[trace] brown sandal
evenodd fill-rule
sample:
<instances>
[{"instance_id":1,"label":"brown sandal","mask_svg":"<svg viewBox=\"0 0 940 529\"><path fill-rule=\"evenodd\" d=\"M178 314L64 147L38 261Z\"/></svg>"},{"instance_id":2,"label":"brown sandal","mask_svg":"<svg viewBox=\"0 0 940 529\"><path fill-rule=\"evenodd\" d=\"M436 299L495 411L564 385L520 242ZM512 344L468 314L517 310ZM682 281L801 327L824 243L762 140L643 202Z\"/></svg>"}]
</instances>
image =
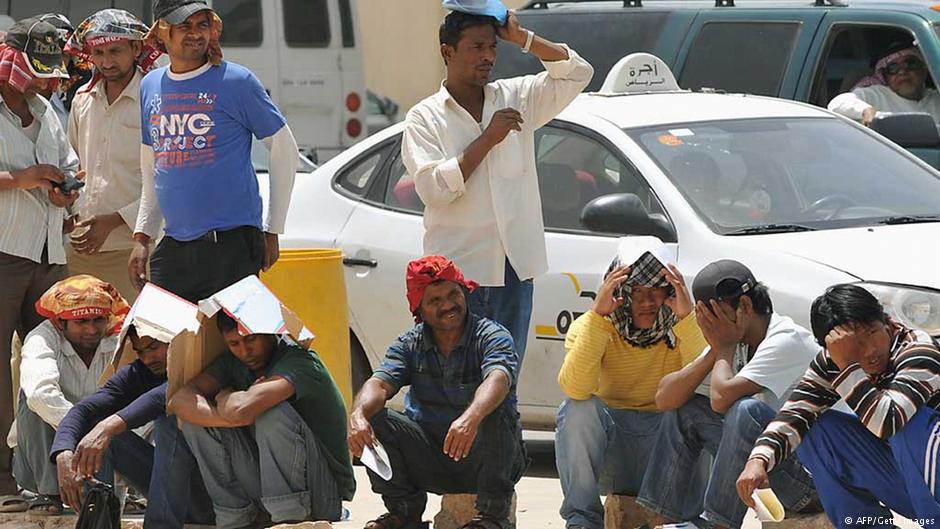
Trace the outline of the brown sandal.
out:
<instances>
[{"instance_id":1,"label":"brown sandal","mask_svg":"<svg viewBox=\"0 0 940 529\"><path fill-rule=\"evenodd\" d=\"M421 520L420 517L416 519L407 519L399 515L391 513L385 513L374 520L368 521L363 529L427 529L427 524Z\"/></svg>"},{"instance_id":2,"label":"brown sandal","mask_svg":"<svg viewBox=\"0 0 940 529\"><path fill-rule=\"evenodd\" d=\"M462 529L509 529L514 526L509 519L499 519L488 516L478 515L460 528Z\"/></svg>"}]
</instances>

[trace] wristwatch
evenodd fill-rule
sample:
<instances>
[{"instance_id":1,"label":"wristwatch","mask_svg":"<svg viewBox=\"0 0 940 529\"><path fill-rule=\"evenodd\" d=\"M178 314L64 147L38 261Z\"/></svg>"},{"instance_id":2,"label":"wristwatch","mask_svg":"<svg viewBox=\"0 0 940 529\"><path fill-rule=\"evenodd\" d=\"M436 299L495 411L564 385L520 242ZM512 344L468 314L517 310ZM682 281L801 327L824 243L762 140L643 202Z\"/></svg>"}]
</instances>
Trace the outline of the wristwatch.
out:
<instances>
[{"instance_id":1,"label":"wristwatch","mask_svg":"<svg viewBox=\"0 0 940 529\"><path fill-rule=\"evenodd\" d=\"M530 30L526 30L527 34L526 42L522 49L522 52L527 54L530 50L530 48L534 38L534 32Z\"/></svg>"}]
</instances>

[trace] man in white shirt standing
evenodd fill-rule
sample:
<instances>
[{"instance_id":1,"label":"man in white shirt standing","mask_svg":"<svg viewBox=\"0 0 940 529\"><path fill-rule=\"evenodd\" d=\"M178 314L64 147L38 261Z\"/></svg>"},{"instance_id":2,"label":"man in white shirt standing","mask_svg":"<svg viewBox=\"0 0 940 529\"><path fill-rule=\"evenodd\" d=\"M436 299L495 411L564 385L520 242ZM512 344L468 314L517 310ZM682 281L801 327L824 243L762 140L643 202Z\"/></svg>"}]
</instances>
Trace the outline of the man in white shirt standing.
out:
<instances>
[{"instance_id":1,"label":"man in white shirt standing","mask_svg":"<svg viewBox=\"0 0 940 529\"><path fill-rule=\"evenodd\" d=\"M39 494L36 498L24 498L21 503L34 514L59 514L62 510L56 466L50 456L56 429L71 408L81 400L97 391L99 379L117 347L117 334L130 307L113 286L92 276L78 275L60 281L51 287L36 303L36 312L47 319L27 335L23 345L20 372L20 395L17 405L17 446L14 452L14 474L20 488Z\"/></svg>"},{"instance_id":2,"label":"man in white shirt standing","mask_svg":"<svg viewBox=\"0 0 940 529\"><path fill-rule=\"evenodd\" d=\"M132 229L136 223L141 192L139 92L143 72L159 54L143 46L142 40L150 29L134 15L119 9L105 9L94 14L81 23L66 45L66 52L90 60L96 68L90 83L80 89L73 100L68 129L69 140L87 173L83 192L76 204L79 219L71 236L68 258L71 273L93 275L115 286L124 298L132 304L137 294L127 272L127 266L134 243Z\"/></svg>"},{"instance_id":3,"label":"man in white shirt standing","mask_svg":"<svg viewBox=\"0 0 940 529\"><path fill-rule=\"evenodd\" d=\"M738 261L720 260L707 265L693 280L692 293L697 302L696 319L709 346L696 360L661 380L656 397L657 406L665 413L637 501L663 518L655 522L688 522L699 516L717 528L740 529L747 507L737 495L735 485L738 476L745 465L756 440L788 397L819 350L811 333L788 318L775 313L767 287L757 281L749 269ZM819 512L820 508L811 477L795 457L779 465L770 479L773 490L789 512ZM714 457L706 487L688 485L689 476L696 474L703 449Z\"/></svg>"},{"instance_id":4,"label":"man in white shirt standing","mask_svg":"<svg viewBox=\"0 0 940 529\"><path fill-rule=\"evenodd\" d=\"M448 72L440 90L414 106L406 115L401 158L414 180L418 195L424 203L424 254L446 256L482 287L471 293L469 301L473 312L503 324L512 335L521 365L525 350L533 297L532 279L548 270L534 149L534 132L562 111L590 81L594 69L566 45L550 42L521 27L513 13L503 10L502 19L455 11L446 16L440 30L440 49ZM496 57L497 38L514 44L541 60L547 70L536 75L488 82Z\"/></svg>"},{"instance_id":5,"label":"man in white shirt standing","mask_svg":"<svg viewBox=\"0 0 940 529\"><path fill-rule=\"evenodd\" d=\"M849 92L838 95L828 104L828 109L868 126L879 112L895 113L900 112L923 112L931 114L936 121L940 121L940 94L937 90L926 87L926 80L929 72L920 50L909 41L890 45L875 65L874 74L863 79Z\"/></svg>"}]
</instances>

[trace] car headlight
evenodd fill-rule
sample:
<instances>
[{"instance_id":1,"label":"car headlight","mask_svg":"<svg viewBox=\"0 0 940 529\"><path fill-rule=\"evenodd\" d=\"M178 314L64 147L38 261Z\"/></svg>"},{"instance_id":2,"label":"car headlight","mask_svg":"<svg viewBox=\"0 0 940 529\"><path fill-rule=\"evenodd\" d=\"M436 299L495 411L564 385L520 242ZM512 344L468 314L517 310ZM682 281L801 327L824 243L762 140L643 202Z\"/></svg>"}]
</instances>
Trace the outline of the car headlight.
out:
<instances>
[{"instance_id":1,"label":"car headlight","mask_svg":"<svg viewBox=\"0 0 940 529\"><path fill-rule=\"evenodd\" d=\"M934 336L940 335L940 293L929 290L900 286L865 283L859 284L868 290L884 305L886 313L901 323L907 326L921 329Z\"/></svg>"}]
</instances>

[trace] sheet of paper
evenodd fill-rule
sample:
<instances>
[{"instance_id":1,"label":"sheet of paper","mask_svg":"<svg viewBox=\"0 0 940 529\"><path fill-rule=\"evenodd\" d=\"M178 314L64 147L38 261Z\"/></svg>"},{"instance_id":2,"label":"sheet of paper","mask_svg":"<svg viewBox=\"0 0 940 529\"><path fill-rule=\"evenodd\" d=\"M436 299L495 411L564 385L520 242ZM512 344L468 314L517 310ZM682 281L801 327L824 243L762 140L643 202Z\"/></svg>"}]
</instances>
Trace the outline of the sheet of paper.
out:
<instances>
[{"instance_id":1,"label":"sheet of paper","mask_svg":"<svg viewBox=\"0 0 940 529\"><path fill-rule=\"evenodd\" d=\"M666 246L658 237L646 236L620 237L618 244L618 256L623 264L628 265L633 263L646 252L649 252L664 265L671 263L675 264L676 258L673 250Z\"/></svg>"},{"instance_id":2,"label":"sheet of paper","mask_svg":"<svg viewBox=\"0 0 940 529\"><path fill-rule=\"evenodd\" d=\"M771 489L768 488L764 489L757 489L751 494L756 506L755 511L760 522L781 522L785 516L785 512L783 507L779 500Z\"/></svg>"},{"instance_id":3,"label":"sheet of paper","mask_svg":"<svg viewBox=\"0 0 940 529\"><path fill-rule=\"evenodd\" d=\"M360 459L365 466L380 476L386 481L390 480L392 476L392 470L387 453L381 444L377 442L376 447L366 446Z\"/></svg>"}]
</instances>

